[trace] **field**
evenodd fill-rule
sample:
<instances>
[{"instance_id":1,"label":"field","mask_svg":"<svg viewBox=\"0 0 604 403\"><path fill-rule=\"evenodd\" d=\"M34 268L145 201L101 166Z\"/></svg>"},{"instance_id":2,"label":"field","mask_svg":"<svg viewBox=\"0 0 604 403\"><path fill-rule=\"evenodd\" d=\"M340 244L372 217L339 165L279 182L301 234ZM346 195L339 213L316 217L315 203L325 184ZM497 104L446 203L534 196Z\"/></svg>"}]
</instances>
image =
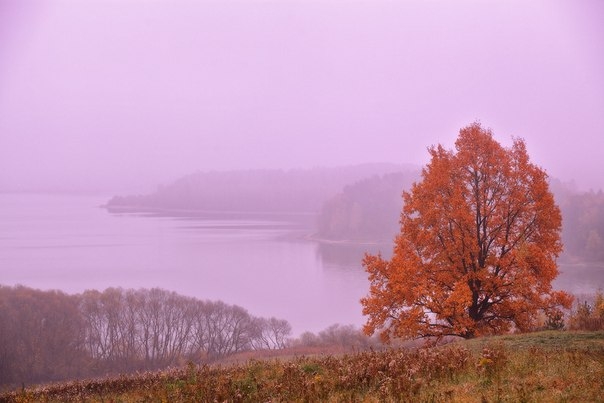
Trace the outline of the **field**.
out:
<instances>
[{"instance_id":1,"label":"field","mask_svg":"<svg viewBox=\"0 0 604 403\"><path fill-rule=\"evenodd\" d=\"M13 402L249 402L390 402L407 401L416 402L604 402L604 332L548 331L528 334L499 336L456 342L433 348L406 350L371 351L345 355L315 355L282 359L251 359L244 363L219 366L196 366L191 364L181 369L98 380L81 381L22 390L0 396L0 401Z\"/></svg>"}]
</instances>

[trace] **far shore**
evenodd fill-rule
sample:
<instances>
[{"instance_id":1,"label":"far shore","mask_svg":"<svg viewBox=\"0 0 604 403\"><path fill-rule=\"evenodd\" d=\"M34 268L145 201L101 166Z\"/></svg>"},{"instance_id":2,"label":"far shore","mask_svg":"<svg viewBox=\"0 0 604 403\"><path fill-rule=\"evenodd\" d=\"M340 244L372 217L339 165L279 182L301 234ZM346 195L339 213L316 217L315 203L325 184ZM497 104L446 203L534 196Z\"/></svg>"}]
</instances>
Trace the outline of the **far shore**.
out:
<instances>
[{"instance_id":1,"label":"far shore","mask_svg":"<svg viewBox=\"0 0 604 403\"><path fill-rule=\"evenodd\" d=\"M197 209L172 208L160 207L155 207L140 205L119 205L103 204L98 206L99 208L103 208L112 213L145 213L172 214L197 216L206 214L211 215L251 215L274 216L290 216L309 217L316 216L316 213L312 212L277 211L259 210L219 210Z\"/></svg>"},{"instance_id":2,"label":"far shore","mask_svg":"<svg viewBox=\"0 0 604 403\"><path fill-rule=\"evenodd\" d=\"M319 214L315 212L270 211L264 210L260 211L224 210L188 209L142 206L144 205L111 205L107 203L97 206L106 210L110 213L148 214L185 216L198 217L206 215L211 216L223 216L227 215L234 216L258 216L285 217L297 217L309 219L315 217ZM292 231L296 232L284 237L290 239L299 239L323 244L340 245L378 245L388 243L392 243L393 239L372 240L364 239L334 239L325 237L315 231L301 233L298 231Z\"/></svg>"},{"instance_id":3,"label":"far shore","mask_svg":"<svg viewBox=\"0 0 604 403\"><path fill-rule=\"evenodd\" d=\"M386 239L380 240L374 240L352 239L331 239L322 237L321 235L316 233L305 235L305 239L316 242L326 244L331 244L335 245L339 244L344 245L379 245L389 243L393 243L393 239L387 240Z\"/></svg>"},{"instance_id":4,"label":"far shore","mask_svg":"<svg viewBox=\"0 0 604 403\"><path fill-rule=\"evenodd\" d=\"M317 217L319 213L313 212L274 211L262 210L263 211L223 210L185 209L158 207L154 207L139 205L111 205L107 203L97 207L106 209L109 213L142 214L154 214L162 216L188 217L201 217L205 216L214 217L219 216L223 217L228 216L235 218L248 217L252 216L261 217L281 218L292 217L302 218L309 228L297 230L292 230L291 233L282 236L282 238L296 240L301 240L328 245L371 245L394 244L394 237L390 239L373 240L365 239L334 239L322 236L314 230L310 230L310 220ZM597 262L586 261L577 256L573 256L562 253L558 260L559 263L580 268L583 266L604 266L604 262Z\"/></svg>"}]
</instances>

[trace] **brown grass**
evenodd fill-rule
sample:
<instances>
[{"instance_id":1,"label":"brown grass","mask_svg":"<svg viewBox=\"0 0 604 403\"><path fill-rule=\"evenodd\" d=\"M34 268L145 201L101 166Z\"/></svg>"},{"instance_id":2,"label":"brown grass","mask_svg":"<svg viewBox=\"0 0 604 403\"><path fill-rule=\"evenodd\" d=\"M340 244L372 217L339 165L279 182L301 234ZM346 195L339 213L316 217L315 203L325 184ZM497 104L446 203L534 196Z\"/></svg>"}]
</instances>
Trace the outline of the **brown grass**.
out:
<instances>
[{"instance_id":1,"label":"brown grass","mask_svg":"<svg viewBox=\"0 0 604 403\"><path fill-rule=\"evenodd\" d=\"M74 382L23 390L0 396L0 401L15 402L247 402L342 402L396 402L400 401L463 402L550 402L604 402L604 332L550 332L502 336L451 343L441 347L411 350L400 349L339 355L321 354L310 357L253 359L244 363L215 366L188 366L180 369L100 380Z\"/></svg>"}]
</instances>

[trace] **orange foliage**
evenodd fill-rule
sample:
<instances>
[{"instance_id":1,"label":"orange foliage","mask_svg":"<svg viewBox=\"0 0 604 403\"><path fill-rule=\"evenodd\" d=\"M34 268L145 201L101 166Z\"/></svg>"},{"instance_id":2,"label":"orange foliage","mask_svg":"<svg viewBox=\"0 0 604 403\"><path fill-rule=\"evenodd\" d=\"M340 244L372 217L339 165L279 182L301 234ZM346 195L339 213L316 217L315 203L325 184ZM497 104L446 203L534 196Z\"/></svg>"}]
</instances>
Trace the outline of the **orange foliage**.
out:
<instances>
[{"instance_id":1,"label":"orange foliage","mask_svg":"<svg viewBox=\"0 0 604 403\"><path fill-rule=\"evenodd\" d=\"M558 274L556 259L563 248L560 240L561 214L548 187L547 176L544 171L530 162L523 139L515 139L511 148L505 148L493 139L491 132L475 123L461 130L453 152L440 146L430 147L431 161L422 171L422 180L403 194L404 205L401 217L401 232L396 238L392 260L385 260L380 256L366 255L363 263L369 275L370 294L361 300L364 315L369 317L364 329L368 335L378 331L386 342L392 337L411 338L453 335L468 338L481 335L505 332L512 329L527 330L532 327L539 312L553 313L561 306L570 307L571 297L565 293L552 290L551 283Z\"/></svg>"}]
</instances>

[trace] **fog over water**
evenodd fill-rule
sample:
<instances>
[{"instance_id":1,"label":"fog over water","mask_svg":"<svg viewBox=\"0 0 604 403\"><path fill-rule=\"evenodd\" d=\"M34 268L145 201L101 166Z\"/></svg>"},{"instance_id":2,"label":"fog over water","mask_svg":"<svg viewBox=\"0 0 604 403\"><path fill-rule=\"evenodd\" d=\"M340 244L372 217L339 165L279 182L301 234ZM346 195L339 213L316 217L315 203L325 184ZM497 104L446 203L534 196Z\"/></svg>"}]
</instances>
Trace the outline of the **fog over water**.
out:
<instances>
[{"instance_id":1,"label":"fog over water","mask_svg":"<svg viewBox=\"0 0 604 403\"><path fill-rule=\"evenodd\" d=\"M604 24L604 3L598 0L570 1L343 1L156 1L60 0L38 1L2 0L0 10L0 191L96 191L108 194L131 191L146 191L189 172L247 168L297 168L371 162L426 163L426 146L440 142L450 147L460 128L476 120L493 129L498 140L509 144L512 135L525 138L533 160L564 181L573 179L583 188L603 188L601 151L604 139Z\"/></svg>"},{"instance_id":2,"label":"fog over water","mask_svg":"<svg viewBox=\"0 0 604 403\"><path fill-rule=\"evenodd\" d=\"M309 232L308 217L293 215L270 216L259 214L243 214L234 219L215 213L186 218L141 214L110 214L97 206L103 198L85 196L0 194L0 277L4 286L20 284L41 289L60 289L70 293L80 293L87 289L158 287L201 299L219 300L244 307L253 315L286 319L292 324L294 336L306 331L318 332L335 323L360 325L364 323L359 299L368 293L367 277L361 266L363 252L390 254L391 244L365 245L316 243L299 236ZM604 288L603 265L599 264L561 265L561 276L554 283L555 287L576 294L589 294Z\"/></svg>"},{"instance_id":3,"label":"fog over water","mask_svg":"<svg viewBox=\"0 0 604 403\"><path fill-rule=\"evenodd\" d=\"M367 291L366 277L360 266L362 251L349 249L343 252L300 239L300 235L308 232L308 218L294 215L267 218L261 214L250 214L228 219L217 213L190 218L176 218L135 214L110 214L97 206L102 201L97 197L51 195L6 195L0 195L0 277L4 285L20 284L43 289L61 289L70 293L79 293L87 289L159 287L201 299L220 300L246 308L255 315L288 319L297 335L306 330L319 331L334 323L361 325L362 320L359 300ZM353 260L343 260L344 255Z\"/></svg>"}]
</instances>

